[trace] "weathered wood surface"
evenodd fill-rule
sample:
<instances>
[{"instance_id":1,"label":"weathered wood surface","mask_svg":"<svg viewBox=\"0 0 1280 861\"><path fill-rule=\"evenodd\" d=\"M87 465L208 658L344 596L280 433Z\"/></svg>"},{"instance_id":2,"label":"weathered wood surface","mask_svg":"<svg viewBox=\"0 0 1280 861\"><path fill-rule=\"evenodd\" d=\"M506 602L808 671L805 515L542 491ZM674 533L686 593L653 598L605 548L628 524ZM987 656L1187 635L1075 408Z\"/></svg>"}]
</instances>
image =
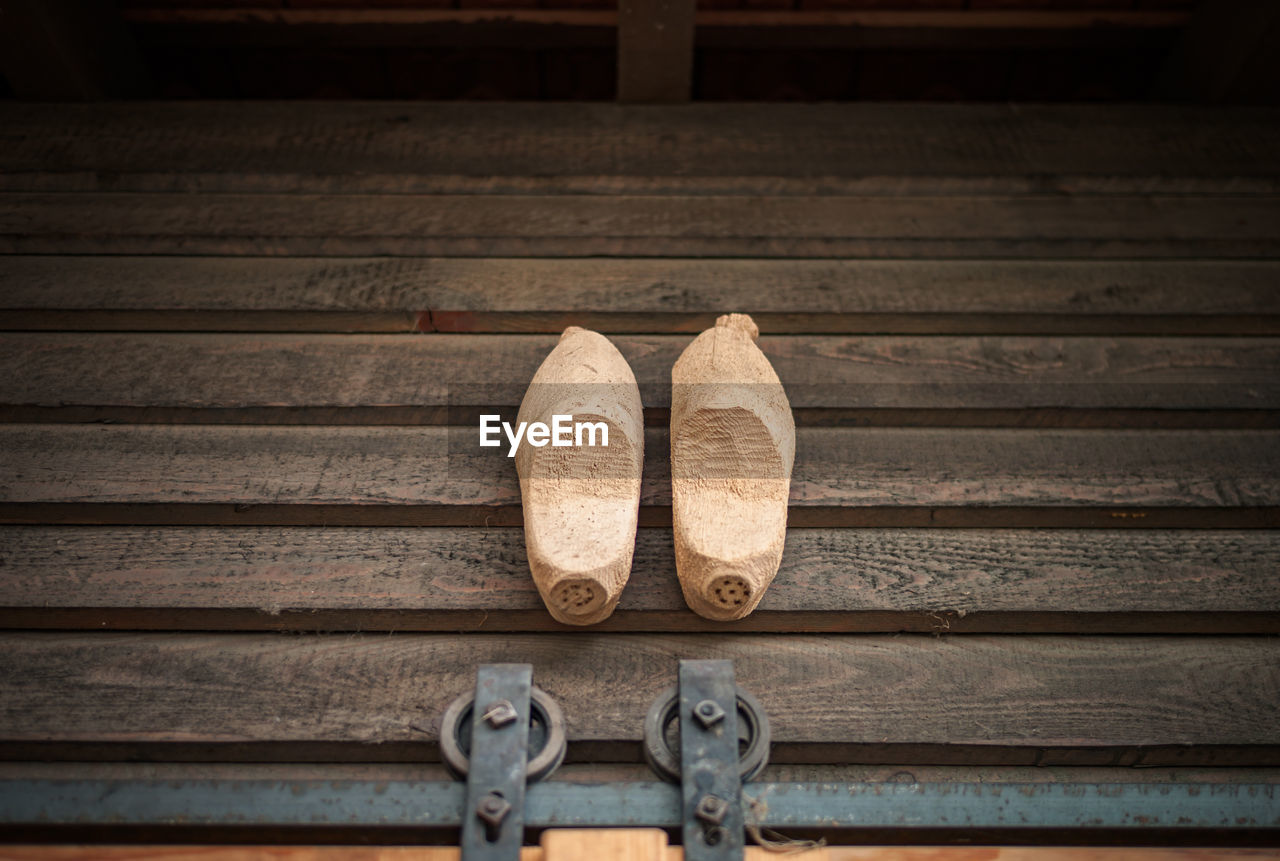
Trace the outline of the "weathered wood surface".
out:
<instances>
[{"instance_id":1,"label":"weathered wood surface","mask_svg":"<svg viewBox=\"0 0 1280 861\"><path fill-rule=\"evenodd\" d=\"M742 618L755 609L779 569L786 536L790 483L795 456L796 429L790 403L773 366L755 343L760 333L748 314L725 314L684 349L673 366L669 440L673 533L677 574L687 603L699 615L722 622Z\"/></svg>"},{"instance_id":2,"label":"weathered wood surface","mask_svg":"<svg viewBox=\"0 0 1280 861\"><path fill-rule=\"evenodd\" d=\"M1274 718L1280 690L1280 641L1273 637L951 637L860 635L790 637L621 634L595 638L572 634L434 635L115 634L101 633L7 633L0 636L0 756L27 759L37 750L53 759L134 750L140 758L240 758L432 759L440 715L450 699L473 687L476 664L520 658L533 664L539 685L559 701L566 716L573 757L637 759L642 713L671 680L677 656L733 659L738 684L757 694L772 720L774 761L1043 764L1280 764L1280 730Z\"/></svg>"},{"instance_id":3,"label":"weathered wood surface","mask_svg":"<svg viewBox=\"0 0 1280 861\"><path fill-rule=\"evenodd\" d=\"M643 409L634 373L613 342L598 333L574 327L567 329L536 370L520 405L517 420L533 434L535 425L554 428L557 414L590 422L603 436L604 445L583 444L581 425L573 427L570 451L524 444L512 457L519 478L528 564L535 583L552 617L567 624L591 625L611 615L629 578L635 546L643 468L645 438Z\"/></svg>"},{"instance_id":4,"label":"weathered wood surface","mask_svg":"<svg viewBox=\"0 0 1280 861\"><path fill-rule=\"evenodd\" d=\"M269 413L284 411L287 418L311 409L323 421L335 421L327 409L344 414L343 422L393 423L411 415L436 424L450 419L448 407L511 411L521 400L537 367L557 343L554 335L376 335L4 333L0 335L0 406L14 418L20 406L49 408L38 417L126 421L178 409L171 417L185 421L271 421ZM962 424L974 410L1034 410L1044 415L1041 425L1068 421L1079 410L1150 410L1191 410L1275 410L1280 408L1280 340L1265 338L1162 338L882 336L869 337L782 336L761 338L760 347L784 381L792 407L806 412L804 424L822 423L824 410L946 410L936 418ZM688 336L630 336L612 338L635 373L645 407L670 407L672 365L689 342Z\"/></svg>"},{"instance_id":5,"label":"weathered wood surface","mask_svg":"<svg viewBox=\"0 0 1280 861\"><path fill-rule=\"evenodd\" d=\"M729 194L795 193L908 193L960 191L1148 192L1163 191L1275 191L1280 185L1280 116L1274 108L1209 109L1183 106L827 105L723 105L629 108L607 105L360 103L183 103L58 107L10 103L0 107L0 188L11 191L408 192L665 192L691 190Z\"/></svg>"},{"instance_id":6,"label":"weathered wood surface","mask_svg":"<svg viewBox=\"0 0 1280 861\"><path fill-rule=\"evenodd\" d=\"M16 256L0 260L0 315L6 328L382 331L560 331L571 323L611 332L701 331L728 308L751 314L764 332L1077 333L1251 334L1280 332L1280 265L1264 261L775 260L430 258L426 259L353 259L97 257Z\"/></svg>"},{"instance_id":7,"label":"weathered wood surface","mask_svg":"<svg viewBox=\"0 0 1280 861\"><path fill-rule=\"evenodd\" d=\"M0 427L0 520L43 517L39 503L136 506L118 513L98 512L109 521L141 506L164 507L163 518L188 505L214 506L203 517L227 516L220 506L250 515L237 523L397 523L395 508L426 518L407 523L449 525L490 522L487 517L515 513L519 497L514 467L501 449L479 448L477 428L40 425L12 424ZM1001 509L1033 508L1045 513L1104 510L1147 526L1176 524L1156 517L1161 509L1192 509L1202 525L1226 525L1213 519L1214 509L1233 518L1267 514L1280 504L1280 432L1245 430L1171 431L1094 430L854 429L801 428L797 435L797 458L791 486L792 525L913 525L913 521L859 522L856 515L903 509L944 526L940 513L950 509L990 516L985 525L1017 526L1017 520L1001 521ZM669 467L664 458L647 459L641 506L670 507ZM663 452L668 446L665 429L646 433L646 450ZM302 520L275 520L284 508L316 508ZM352 509L364 509L372 520L348 521ZM642 525L666 525L643 517Z\"/></svg>"},{"instance_id":8,"label":"weathered wood surface","mask_svg":"<svg viewBox=\"0 0 1280 861\"><path fill-rule=\"evenodd\" d=\"M573 195L394 195L223 194L203 196L195 206L189 194L79 193L29 194L0 194L0 252L54 254L379 255L528 256L989 257L1274 257L1280 250L1274 238L1280 230L1280 201L1269 196L1165 195L1065 196L1061 195L894 197L859 196Z\"/></svg>"},{"instance_id":9,"label":"weathered wood surface","mask_svg":"<svg viewBox=\"0 0 1280 861\"><path fill-rule=\"evenodd\" d=\"M1015 632L1280 633L1280 537L1270 530L1033 530L791 529L779 572L756 613L730 626L709 625L687 610L676 579L670 529L640 529L630 580L614 615L595 630L833 632ZM521 529L504 528L120 528L0 526L0 627L297 630L537 631L562 629L547 614L529 577Z\"/></svg>"}]
</instances>

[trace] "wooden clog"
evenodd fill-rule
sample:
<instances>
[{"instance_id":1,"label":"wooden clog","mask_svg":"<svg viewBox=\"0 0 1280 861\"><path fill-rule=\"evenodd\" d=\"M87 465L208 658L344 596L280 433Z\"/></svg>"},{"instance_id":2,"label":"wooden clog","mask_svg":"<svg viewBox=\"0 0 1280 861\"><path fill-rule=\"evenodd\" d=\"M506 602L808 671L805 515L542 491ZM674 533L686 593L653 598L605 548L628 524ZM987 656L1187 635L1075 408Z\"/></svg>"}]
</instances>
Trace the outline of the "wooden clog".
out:
<instances>
[{"instance_id":1,"label":"wooden clog","mask_svg":"<svg viewBox=\"0 0 1280 861\"><path fill-rule=\"evenodd\" d=\"M673 519L677 572L687 604L700 615L717 621L743 618L756 607L779 568L785 539L789 488L795 448L795 429L788 399L770 363L755 343L759 330L748 315L734 314L718 317L715 327L702 332L677 360L672 373L671 440Z\"/></svg>"},{"instance_id":2,"label":"wooden clog","mask_svg":"<svg viewBox=\"0 0 1280 861\"><path fill-rule=\"evenodd\" d=\"M537 371L519 409L518 422L551 424L555 415L572 415L575 422L605 423L609 445L535 446L525 443L516 448L515 459L521 487L527 551L533 579L551 615L565 624L584 625L600 622L612 613L630 574L636 535L643 455L643 415L638 386L628 363L608 339L593 331L570 326Z\"/></svg>"}]
</instances>

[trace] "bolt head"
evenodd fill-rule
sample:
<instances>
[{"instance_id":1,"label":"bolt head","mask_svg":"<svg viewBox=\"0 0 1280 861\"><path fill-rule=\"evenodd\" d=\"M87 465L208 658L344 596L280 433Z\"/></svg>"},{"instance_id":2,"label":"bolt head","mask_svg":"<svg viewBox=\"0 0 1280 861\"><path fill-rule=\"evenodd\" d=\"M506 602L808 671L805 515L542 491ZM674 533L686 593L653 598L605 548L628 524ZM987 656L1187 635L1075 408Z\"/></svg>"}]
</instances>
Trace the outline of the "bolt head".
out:
<instances>
[{"instance_id":1,"label":"bolt head","mask_svg":"<svg viewBox=\"0 0 1280 861\"><path fill-rule=\"evenodd\" d=\"M498 729L517 720L518 714L511 702L504 699L490 704L484 711L483 718L492 728Z\"/></svg>"},{"instance_id":2,"label":"bolt head","mask_svg":"<svg viewBox=\"0 0 1280 861\"><path fill-rule=\"evenodd\" d=\"M693 708L693 715L706 730L725 718L725 711L715 701L707 699L700 702Z\"/></svg>"},{"instance_id":3,"label":"bolt head","mask_svg":"<svg viewBox=\"0 0 1280 861\"><path fill-rule=\"evenodd\" d=\"M511 811L511 804L504 799L494 794L488 794L477 805L476 816L491 827L498 827Z\"/></svg>"},{"instance_id":4,"label":"bolt head","mask_svg":"<svg viewBox=\"0 0 1280 861\"><path fill-rule=\"evenodd\" d=\"M728 802L714 795L705 795L699 800L695 809L695 817L702 821L712 825L720 825L727 816L729 808Z\"/></svg>"}]
</instances>

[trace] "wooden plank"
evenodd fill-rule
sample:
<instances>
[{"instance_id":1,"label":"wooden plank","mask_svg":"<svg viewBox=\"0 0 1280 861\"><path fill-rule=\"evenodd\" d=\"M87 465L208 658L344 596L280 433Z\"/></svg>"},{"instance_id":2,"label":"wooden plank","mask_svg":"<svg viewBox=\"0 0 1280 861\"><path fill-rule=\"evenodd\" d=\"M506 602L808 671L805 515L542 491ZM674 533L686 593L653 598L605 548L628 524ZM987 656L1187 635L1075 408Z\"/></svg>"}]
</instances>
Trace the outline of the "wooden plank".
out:
<instances>
[{"instance_id":1,"label":"wooden plank","mask_svg":"<svg viewBox=\"0 0 1280 861\"><path fill-rule=\"evenodd\" d=\"M683 851L677 847L667 847L667 832L656 828L634 829L578 829L559 828L546 830L541 836L542 861L598 861L601 857L619 861L683 861ZM811 857L805 861L829 861L825 858ZM758 848L754 854L766 851ZM744 849L744 860L747 853Z\"/></svg>"},{"instance_id":2,"label":"wooden plank","mask_svg":"<svg viewBox=\"0 0 1280 861\"><path fill-rule=\"evenodd\" d=\"M1274 108L1210 109L1169 105L1081 106L704 104L682 107L545 104L302 103L234 102L50 106L0 104L0 189L11 191L104 191L516 193L907 194L990 193L1275 193L1280 187L1280 111ZM502 15L531 14L550 10L516 10Z\"/></svg>"},{"instance_id":3,"label":"wooden plank","mask_svg":"<svg viewBox=\"0 0 1280 861\"><path fill-rule=\"evenodd\" d=\"M9 257L0 264L0 317L5 328L320 331L558 332L572 324L607 332L700 332L727 308L749 313L765 333L793 333L1218 334L1280 334L1280 265L1262 261L1091 261L564 259L457 258L406 259L69 257Z\"/></svg>"},{"instance_id":4,"label":"wooden plank","mask_svg":"<svg viewBox=\"0 0 1280 861\"><path fill-rule=\"evenodd\" d=\"M54 101L136 97L148 95L152 85L134 40L114 4L87 0L12 0L0 6L0 64L6 83L20 99Z\"/></svg>"},{"instance_id":5,"label":"wooden plank","mask_svg":"<svg viewBox=\"0 0 1280 861\"><path fill-rule=\"evenodd\" d=\"M518 335L34 334L0 333L0 420L269 422L396 423L477 424L481 412L514 413L540 363L556 344L556 336ZM759 344L785 383L790 402L806 425L847 421L850 411L864 424L902 421L904 412L945 410L937 421L964 424L978 411L1027 411L1023 424L1105 423L1107 411L1123 411L1118 422L1162 425L1191 419L1164 413L1228 409L1240 421L1260 411L1280 411L1280 340L1259 338L829 337L765 337ZM636 376L644 402L650 409L670 406L672 365L689 340L687 336L614 337Z\"/></svg>"},{"instance_id":6,"label":"wooden plank","mask_svg":"<svg viewBox=\"0 0 1280 861\"><path fill-rule=\"evenodd\" d=\"M1065 197L1061 196L835 197L620 196L444 195L209 195L195 205L188 194L14 194L0 196L0 252L68 254L368 255L535 256L788 256L1111 257L1270 257L1280 253L1280 199L1252 196L1163 196Z\"/></svg>"},{"instance_id":7,"label":"wooden plank","mask_svg":"<svg viewBox=\"0 0 1280 861\"><path fill-rule=\"evenodd\" d=\"M781 569L756 612L733 625L710 623L688 610L676 583L670 530L641 529L629 582L615 614L592 630L817 632L1280 633L1280 532L1252 530L924 530L792 529L788 535ZM239 528L0 526L0 625L7 628L258 630L526 631L565 630L548 616L529 577L522 530L504 528Z\"/></svg>"},{"instance_id":8,"label":"wooden plank","mask_svg":"<svg viewBox=\"0 0 1280 861\"><path fill-rule=\"evenodd\" d=\"M450 9L444 0L432 0L416 9L354 8L292 8L252 9L130 9L131 22L148 43L227 50L245 46L295 46L307 43L346 46L426 46L456 44L486 47L566 47L612 44L619 14L602 0L562 0L553 4L562 8L534 9L531 0L463 0L461 9ZM703 8L695 16L700 41L740 49L760 48L780 39L791 48L811 39L814 48L855 50L880 49L996 49L1080 46L1087 48L1138 47L1187 22L1186 11L1102 9L1089 11L981 10L958 14L937 10L901 11L854 9L777 9L790 5L779 0L756 0L746 5L775 8ZM702 6L735 6L723 0ZM950 7L958 8L963 0L951 0Z\"/></svg>"},{"instance_id":9,"label":"wooden plank","mask_svg":"<svg viewBox=\"0 0 1280 861\"><path fill-rule=\"evenodd\" d=\"M622 0L618 6L617 97L621 103L673 104L687 102L692 96L695 0Z\"/></svg>"},{"instance_id":10,"label":"wooden plank","mask_svg":"<svg viewBox=\"0 0 1280 861\"><path fill-rule=\"evenodd\" d=\"M760 697L773 728L772 761L1035 764L1276 765L1280 760L1280 736L1273 716L1280 693L1280 641L1272 637L994 637L749 635L709 638L697 635L363 635L8 633L0 635L0 756L11 758L264 759L434 759L439 717L449 700L474 686L474 665L518 656L534 665L538 685L558 700L569 722L570 758L639 760L640 716L671 682L676 656L733 659L738 684Z\"/></svg>"},{"instance_id":11,"label":"wooden plank","mask_svg":"<svg viewBox=\"0 0 1280 861\"><path fill-rule=\"evenodd\" d=\"M504 449L479 447L477 428L43 425L0 425L0 522L88 522L379 525L509 525L520 522L516 474ZM997 430L911 428L800 429L791 488L792 526L1026 525L1249 526L1273 524L1280 498L1280 432L1255 430L1155 431L1105 430ZM668 459L650 456L646 463L641 516L643 525L669 525ZM650 430L645 437L648 452L667 451L666 430Z\"/></svg>"}]
</instances>

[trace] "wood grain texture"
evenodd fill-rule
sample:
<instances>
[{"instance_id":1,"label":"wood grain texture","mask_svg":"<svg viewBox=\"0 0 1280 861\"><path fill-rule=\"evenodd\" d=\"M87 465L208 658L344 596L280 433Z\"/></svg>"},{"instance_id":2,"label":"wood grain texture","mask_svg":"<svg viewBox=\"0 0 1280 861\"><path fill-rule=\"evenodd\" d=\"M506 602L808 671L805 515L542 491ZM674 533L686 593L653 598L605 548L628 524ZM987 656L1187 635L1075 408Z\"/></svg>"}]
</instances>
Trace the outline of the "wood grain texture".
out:
<instances>
[{"instance_id":1,"label":"wood grain texture","mask_svg":"<svg viewBox=\"0 0 1280 861\"><path fill-rule=\"evenodd\" d=\"M0 427L0 497L8 506L52 503L101 505L348 506L367 509L375 518L394 508L431 509L458 507L467 524L479 513L515 507L520 501L514 468L501 450L479 448L476 428L37 425L13 424ZM1161 508L1189 508L1208 515L1215 508L1263 508L1280 506L1280 435L1272 431L979 430L973 429L801 429L797 432L797 454L790 495L792 509L924 508L928 510L1016 507L1137 509L1130 516L1140 519ZM651 457L645 465L641 506L670 506L670 492L666 460ZM648 451L667 450L666 432L652 429L645 436Z\"/></svg>"},{"instance_id":2,"label":"wood grain texture","mask_svg":"<svg viewBox=\"0 0 1280 861\"><path fill-rule=\"evenodd\" d=\"M586 314L609 322L613 331L701 331L728 307L752 314L764 331L840 331L839 326L883 327L878 331L936 331L946 325L1019 334L1048 331L1177 331L1177 326L1217 324L1233 335L1256 331L1257 319L1280 317L1280 264L1262 261L1090 261L563 259L457 258L396 259L80 257L15 256L0 261L0 304L7 329L16 327L17 311L85 312L49 320L54 328L92 329L112 325L112 313L133 327L155 314L148 328L327 327L379 326L384 331L476 330L496 319L513 330L558 332Z\"/></svg>"},{"instance_id":3,"label":"wood grain texture","mask_svg":"<svg viewBox=\"0 0 1280 861\"><path fill-rule=\"evenodd\" d=\"M452 195L208 195L195 206L187 194L13 194L0 195L0 253L97 254L331 255L812 257L816 256L1039 257L1273 257L1280 249L1280 201L1264 196L948 196L944 197L641 195L624 196Z\"/></svg>"},{"instance_id":4,"label":"wood grain texture","mask_svg":"<svg viewBox=\"0 0 1280 861\"><path fill-rule=\"evenodd\" d=\"M0 188L11 191L398 192L670 192L691 190L727 194L806 193L1068 192L1275 191L1280 183L1280 125L1275 108L1210 109L1169 105L1094 106L701 104L696 106L638 107L592 104L263 103L250 102L57 107L12 103L0 106Z\"/></svg>"},{"instance_id":5,"label":"wood grain texture","mask_svg":"<svg viewBox=\"0 0 1280 861\"><path fill-rule=\"evenodd\" d=\"M518 427L529 428L526 444L512 451L520 486L528 562L532 577L552 617L567 624L590 625L611 615L629 578L635 546L645 444L643 407L633 371L615 345L599 333L569 327L538 367L519 407ZM557 414L568 421L569 450L530 445L536 424L551 432L543 444L558 435ZM501 449L501 433L494 444Z\"/></svg>"},{"instance_id":6,"label":"wood grain texture","mask_svg":"<svg viewBox=\"0 0 1280 861\"><path fill-rule=\"evenodd\" d=\"M828 636L582 635L360 635L9 633L0 635L0 756L26 758L39 748L51 759L83 754L114 744L171 758L260 760L265 754L368 760L394 756L432 760L439 717L449 700L473 686L475 664L515 659L532 662L539 685L560 702L568 723L571 758L638 759L639 715L670 684L677 656L732 659L738 684L757 695L772 719L774 761L993 763L1161 764L1280 763L1280 735L1273 717L1280 692L1280 641L1272 637L955 637L859 635Z\"/></svg>"},{"instance_id":7,"label":"wood grain texture","mask_svg":"<svg viewBox=\"0 0 1280 861\"><path fill-rule=\"evenodd\" d=\"M676 580L670 529L640 529L631 576L615 614L599 629L619 631L921 632L1280 633L1280 533L1268 530L1013 530L793 529L788 534L779 572L754 615L729 626L706 623L687 609ZM562 629L547 614L528 575L522 531L508 528L62 527L0 526L0 627L315 630L532 631Z\"/></svg>"},{"instance_id":8,"label":"wood grain texture","mask_svg":"<svg viewBox=\"0 0 1280 861\"><path fill-rule=\"evenodd\" d=\"M790 484L796 447L795 423L788 398L773 366L755 343L760 332L748 314L725 314L683 350L671 371L670 449L673 534L677 574L687 603L698 615L721 621L740 619L755 609L779 569L785 541Z\"/></svg>"},{"instance_id":9,"label":"wood grain texture","mask_svg":"<svg viewBox=\"0 0 1280 861\"><path fill-rule=\"evenodd\" d=\"M540 363L558 341L554 335L378 335L1 333L0 338L0 409L23 406L47 408L46 419L135 420L141 410L154 417L169 409L181 421L268 421L271 411L335 421L325 411L346 414L344 421L394 422L412 414L425 422L478 423L470 412L514 412ZM1042 425L1067 420L1072 410L1280 410L1280 338L1187 338L876 336L867 337L765 336L758 344L779 374L793 408L807 411L803 424L823 424L822 411L943 410L961 424L974 410L1028 410L1045 414ZM643 403L650 410L670 407L672 365L689 342L688 336L629 336L612 338L638 379Z\"/></svg>"},{"instance_id":10,"label":"wood grain texture","mask_svg":"<svg viewBox=\"0 0 1280 861\"><path fill-rule=\"evenodd\" d=\"M543 861L597 861L603 857L617 861L673 861L676 855L683 861L683 850L668 846L668 834L658 828L630 829L576 829L560 828L544 831L541 838ZM827 859L809 859L809 861L827 861Z\"/></svg>"}]
</instances>

